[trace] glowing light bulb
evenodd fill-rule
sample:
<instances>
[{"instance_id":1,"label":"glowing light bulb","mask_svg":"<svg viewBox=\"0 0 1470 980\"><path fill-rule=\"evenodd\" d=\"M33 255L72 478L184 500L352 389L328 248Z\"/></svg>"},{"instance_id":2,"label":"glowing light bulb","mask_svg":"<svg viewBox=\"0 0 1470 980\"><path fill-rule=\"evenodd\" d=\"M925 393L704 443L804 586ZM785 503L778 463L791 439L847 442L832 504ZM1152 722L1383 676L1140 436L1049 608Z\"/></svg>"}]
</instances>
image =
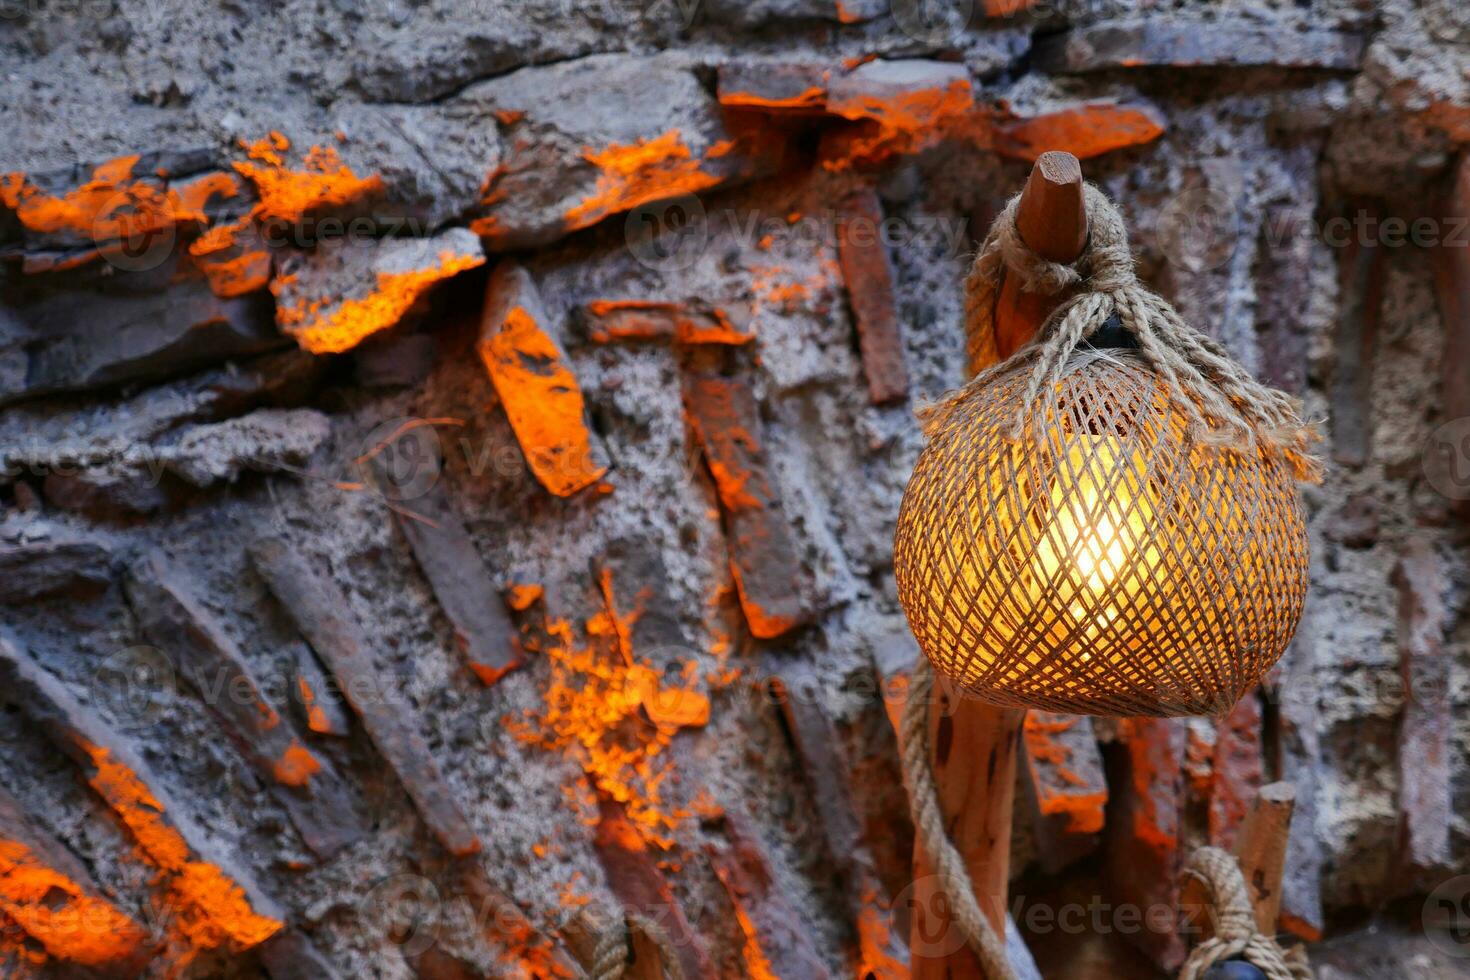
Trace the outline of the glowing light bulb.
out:
<instances>
[{"instance_id":1,"label":"glowing light bulb","mask_svg":"<svg viewBox=\"0 0 1470 980\"><path fill-rule=\"evenodd\" d=\"M1153 511L1146 493L1146 465L1140 454L1113 437L1088 435L1069 437L1056 455L1057 464L1040 506L1041 537L1034 558L1036 573L1033 601L1058 613L1051 632L1059 637L1068 634L1092 641L1102 634L1137 589L1142 576L1128 574L1139 564L1138 545L1146 539L1146 522ZM1081 659L1091 659L1090 650Z\"/></svg>"}]
</instances>

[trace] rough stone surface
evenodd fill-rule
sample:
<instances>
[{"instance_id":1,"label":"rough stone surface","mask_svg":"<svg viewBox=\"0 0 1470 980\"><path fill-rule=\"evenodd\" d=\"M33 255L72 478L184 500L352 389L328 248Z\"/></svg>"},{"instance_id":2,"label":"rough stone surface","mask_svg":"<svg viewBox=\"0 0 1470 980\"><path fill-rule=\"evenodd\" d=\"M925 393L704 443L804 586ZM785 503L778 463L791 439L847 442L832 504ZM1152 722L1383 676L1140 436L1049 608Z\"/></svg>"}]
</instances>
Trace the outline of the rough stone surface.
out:
<instances>
[{"instance_id":1,"label":"rough stone surface","mask_svg":"<svg viewBox=\"0 0 1470 980\"><path fill-rule=\"evenodd\" d=\"M423 239L349 239L323 246L306 255L283 261L280 274L272 283L278 326L312 353L335 353L351 349L365 338L396 325L432 285L485 262L478 240L464 229L452 229L437 236Z\"/></svg>"},{"instance_id":2,"label":"rough stone surface","mask_svg":"<svg viewBox=\"0 0 1470 980\"><path fill-rule=\"evenodd\" d=\"M1314 551L1308 612L1261 705L1262 779L1290 779L1299 796L1284 885L1284 930L1315 940L1468 868L1470 793L1464 526L1454 422L1465 413L1461 247L1393 243L1390 225L1333 227L1372 197L1383 220L1440 215L1470 132L1463 3L1226 0L1207 9L1140 3L960 4L422 2L234 4L27 4L0 19L0 403L0 508L20 550L87 541L79 583L4 605L6 624L84 715L146 770L167 811L262 894L340 976L512 975L530 959L516 936L563 937L579 914L620 909L594 848L597 789L581 739L642 753L660 722L640 709L617 714L627 730L551 710L581 683L629 674L628 697L678 687L704 716L649 761L659 799L631 792L630 812L662 814L650 854L723 975L746 973L747 937L705 847L729 848L717 808L743 814L811 972L848 976L861 951L851 896L839 886L803 760L758 692L768 658L811 672L846 759L862 828L898 827L872 857L890 895L909 884L887 696L862 688L888 635L904 629L890 574L893 517L921 440L910 410L962 382L961 283L977 238L1043 143L1062 141L1124 212L1142 277L1255 372L1295 393L1351 457L1305 494ZM415 734L484 852L450 862L356 714L317 719L298 695L271 704L374 816L369 836L322 861L301 845L288 812L191 686L114 684L147 640L111 572L164 545L253 675L308 680L327 706L337 684L249 564L243 544L269 532L308 550L370 642L371 671L402 694L392 720ZM523 432L477 353L483 267L424 291L346 359L289 349L275 292L326 313L379 294L374 255L423 251L447 234L460 255L511 248L539 291L543 329L581 396L575 418L609 470L569 497L550 493L527 462ZM444 499L480 560L477 594L510 595L526 662L487 689L468 674L444 605L355 461L408 419L439 441ZM115 908L144 923L160 898L125 826L24 707L0 714L0 783L82 862ZM1405 874L1401 806L1422 788L1400 757L1403 723L1416 717L1399 672L1408 643L1391 570L1420 541L1444 563L1445 769L1449 806L1433 805L1434 872ZM733 527L683 396L714 354L758 431L767 523L785 538L764 589L802 618L774 639L754 635L731 566ZM880 199L909 400L873 405L839 252L841 204L856 190ZM1177 849L1208 840L1212 793L1230 740L1209 722L1113 741L1117 723L1100 721L1110 823L1168 829L1128 778L1132 755L1178 748ZM1453 975L1434 948L1405 946L1398 958L1332 945L1320 962L1340 975ZM1168 848L1132 842L1133 865L1086 887L1108 903L1164 899ZM391 887L433 889L443 904L426 953L383 910ZM256 959L196 950L195 975L252 974ZM1022 806L1014 865L1026 877L1046 853ZM354 275L291 293L351 248ZM606 320L587 312L606 301L669 304ZM458 914L489 894L510 928ZM1357 277L1357 241L1379 254L1376 281Z\"/></svg>"},{"instance_id":3,"label":"rough stone surface","mask_svg":"<svg viewBox=\"0 0 1470 980\"><path fill-rule=\"evenodd\" d=\"M225 360L261 353L280 346L280 339L269 326L269 309L257 295L221 300L201 278L164 291L132 292L125 287L49 294L15 307L12 314L21 326L8 352L16 358L14 374L7 372L0 390L0 403L55 392L82 391L164 378Z\"/></svg>"},{"instance_id":4,"label":"rough stone surface","mask_svg":"<svg viewBox=\"0 0 1470 980\"><path fill-rule=\"evenodd\" d=\"M38 598L74 591L95 591L106 586L112 579L110 550L104 543L64 534L54 536L34 526L8 528L0 525L0 603L9 605L29 602ZM13 533L14 539L2 540Z\"/></svg>"},{"instance_id":5,"label":"rough stone surface","mask_svg":"<svg viewBox=\"0 0 1470 980\"><path fill-rule=\"evenodd\" d=\"M1365 45L1360 35L1329 30L1288 30L1286 24L1233 24L1182 17L1162 17L1094 24L1047 41L1037 49L1037 59L1042 69L1055 72L1085 72L1121 68L1166 66L1181 67L1236 67L1259 66L1326 69L1349 71L1357 68Z\"/></svg>"}]
</instances>

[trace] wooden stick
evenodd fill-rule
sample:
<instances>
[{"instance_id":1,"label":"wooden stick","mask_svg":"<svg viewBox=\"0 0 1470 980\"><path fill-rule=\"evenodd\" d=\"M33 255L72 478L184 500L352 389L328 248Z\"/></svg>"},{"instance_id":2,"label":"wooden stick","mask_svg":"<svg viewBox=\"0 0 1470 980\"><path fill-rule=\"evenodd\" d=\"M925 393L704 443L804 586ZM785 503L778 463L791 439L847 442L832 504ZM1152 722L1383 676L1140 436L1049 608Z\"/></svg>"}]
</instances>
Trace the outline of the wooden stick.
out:
<instances>
[{"instance_id":1,"label":"wooden stick","mask_svg":"<svg viewBox=\"0 0 1470 980\"><path fill-rule=\"evenodd\" d=\"M1277 782L1260 787L1238 831L1234 851L1250 893L1259 931L1266 935L1275 935L1281 902L1281 888L1290 823L1295 805L1295 789L1291 783Z\"/></svg>"},{"instance_id":2,"label":"wooden stick","mask_svg":"<svg viewBox=\"0 0 1470 980\"><path fill-rule=\"evenodd\" d=\"M1233 850L1250 894L1258 931L1266 935L1276 935L1281 902L1281 888L1290 823L1295 803L1295 787L1287 782L1277 782L1260 787L1239 829ZM1196 946L1215 936L1216 925L1208 889L1200 879L1188 875L1181 884L1179 903L1184 935L1191 946Z\"/></svg>"},{"instance_id":3,"label":"wooden stick","mask_svg":"<svg viewBox=\"0 0 1470 980\"><path fill-rule=\"evenodd\" d=\"M1018 745L1025 711L989 706L947 689L939 677L930 711L930 758L948 833L965 860L976 898L999 936L1004 936ZM1041 155L1034 166L1018 207L1017 224L1023 242L1052 261L1073 262L1086 245L1087 231L1080 164L1072 154L1052 151ZM915 849L916 899L910 939L913 980L984 978L979 963L968 947L953 948L942 925L942 907L932 902L933 863L917 844ZM1061 297L1024 293L1009 277L1002 285L994 317L998 350L1004 358L1031 340ZM972 374L989 366L970 364Z\"/></svg>"},{"instance_id":4,"label":"wooden stick","mask_svg":"<svg viewBox=\"0 0 1470 980\"><path fill-rule=\"evenodd\" d=\"M1033 167L1017 210L1016 223L1022 241L1040 256L1055 262L1069 263L1076 260L1086 245L1088 231L1080 163L1071 153L1050 150L1040 156ZM995 314L997 348L1002 359L1008 357L1031 340L1052 311L1065 297L1023 292L1016 277L1006 276L1002 283Z\"/></svg>"}]
</instances>

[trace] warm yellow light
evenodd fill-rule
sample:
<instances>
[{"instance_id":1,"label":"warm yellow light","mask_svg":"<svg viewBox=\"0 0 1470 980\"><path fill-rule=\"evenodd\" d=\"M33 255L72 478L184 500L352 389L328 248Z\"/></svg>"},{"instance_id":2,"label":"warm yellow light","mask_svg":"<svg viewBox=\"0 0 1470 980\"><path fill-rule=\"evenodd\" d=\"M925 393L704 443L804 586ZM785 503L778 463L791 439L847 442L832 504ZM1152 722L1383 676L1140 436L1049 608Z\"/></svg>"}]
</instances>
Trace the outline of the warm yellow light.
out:
<instances>
[{"instance_id":1,"label":"warm yellow light","mask_svg":"<svg viewBox=\"0 0 1470 980\"><path fill-rule=\"evenodd\" d=\"M1126 357L1080 359L1022 440L1006 438L1025 375L1000 375L992 398L975 397L954 412L922 452L904 499L896 533L894 562L899 594L916 638L937 669L989 701L1081 713L1156 715L1211 713L1228 708L1280 656L1299 618L1306 582L1305 528L1290 468L1259 455L1200 443L1145 365Z\"/></svg>"},{"instance_id":2,"label":"warm yellow light","mask_svg":"<svg viewBox=\"0 0 1470 980\"><path fill-rule=\"evenodd\" d=\"M1061 602L1081 615L1078 593L1101 599L1117 588L1128 588L1120 579L1132 561L1134 551L1145 538L1144 524L1148 511L1146 496L1134 494L1133 486L1142 474L1142 461L1137 453L1127 453L1119 441L1108 436L1075 436L1068 440L1060 477L1049 486L1046 527L1036 547L1037 586L1057 588Z\"/></svg>"}]
</instances>

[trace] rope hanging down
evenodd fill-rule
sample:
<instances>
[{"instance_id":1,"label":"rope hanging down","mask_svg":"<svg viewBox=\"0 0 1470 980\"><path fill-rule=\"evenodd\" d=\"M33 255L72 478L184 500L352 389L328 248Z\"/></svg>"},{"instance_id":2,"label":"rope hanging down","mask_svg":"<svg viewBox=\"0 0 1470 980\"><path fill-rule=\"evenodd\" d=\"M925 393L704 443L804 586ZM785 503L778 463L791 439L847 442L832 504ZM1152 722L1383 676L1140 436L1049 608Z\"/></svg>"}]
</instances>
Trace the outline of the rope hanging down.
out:
<instances>
[{"instance_id":1,"label":"rope hanging down","mask_svg":"<svg viewBox=\"0 0 1470 980\"><path fill-rule=\"evenodd\" d=\"M1003 274L1017 276L1024 291L1053 295L1075 288L1079 291L1056 308L1033 341L1005 361L1007 369L1030 363L1032 369L1011 434L1019 439L1040 393L1060 380L1070 355L1116 312L1123 326L1137 341L1141 358L1159 375L1172 401L1191 421L1191 434L1203 443L1275 455L1288 461L1300 479L1320 479L1321 464L1308 450L1316 435L1300 418L1296 398L1255 381L1218 342L1194 329L1165 300L1143 287L1137 280L1121 214L1100 190L1088 183L1085 189L1089 242L1076 263L1062 264L1044 259L1022 243L1015 221L1020 196L1013 197L988 233L965 284L969 362L992 365L921 414L927 431L989 382L999 366L993 318Z\"/></svg>"},{"instance_id":2,"label":"rope hanging down","mask_svg":"<svg viewBox=\"0 0 1470 980\"><path fill-rule=\"evenodd\" d=\"M988 980L1018 980L1007 959L1003 940L998 936L978 905L963 858L947 835L929 760L928 711L935 677L927 660L921 655L912 673L901 723L904 779L914 825L924 850L935 863L945 892L954 907L954 920L966 942L976 955Z\"/></svg>"},{"instance_id":3,"label":"rope hanging down","mask_svg":"<svg viewBox=\"0 0 1470 980\"><path fill-rule=\"evenodd\" d=\"M1257 967L1271 980L1311 980L1313 974L1302 957L1288 956L1273 938L1258 931L1246 883L1235 858L1219 848L1203 847L1195 851L1181 876L1199 880L1205 887L1213 910L1214 936L1194 947L1179 976L1179 980L1199 980L1214 964L1241 957Z\"/></svg>"},{"instance_id":4,"label":"rope hanging down","mask_svg":"<svg viewBox=\"0 0 1470 980\"><path fill-rule=\"evenodd\" d=\"M594 953L594 962L588 974L591 980L622 980L630 964L630 947L634 933L639 931L657 947L663 974L670 980L684 980L684 974L672 941L666 931L652 919L637 913L628 913L625 918L602 933Z\"/></svg>"}]
</instances>

